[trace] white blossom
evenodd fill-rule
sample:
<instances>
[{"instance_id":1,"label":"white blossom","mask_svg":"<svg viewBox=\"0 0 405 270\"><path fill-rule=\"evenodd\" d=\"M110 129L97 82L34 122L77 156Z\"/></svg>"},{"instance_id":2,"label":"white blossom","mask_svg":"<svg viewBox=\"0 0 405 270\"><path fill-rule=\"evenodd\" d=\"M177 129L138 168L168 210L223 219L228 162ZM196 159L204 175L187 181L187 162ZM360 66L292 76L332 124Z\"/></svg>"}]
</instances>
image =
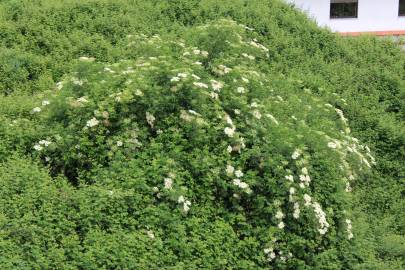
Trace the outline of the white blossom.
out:
<instances>
[{"instance_id":1,"label":"white blossom","mask_svg":"<svg viewBox=\"0 0 405 270\"><path fill-rule=\"evenodd\" d=\"M32 109L33 114L34 113L38 113L41 112L41 108L40 107L36 107Z\"/></svg>"},{"instance_id":2,"label":"white blossom","mask_svg":"<svg viewBox=\"0 0 405 270\"><path fill-rule=\"evenodd\" d=\"M172 179L167 177L168 178L164 178L164 188L167 189L172 189L173 181Z\"/></svg>"},{"instance_id":3,"label":"white blossom","mask_svg":"<svg viewBox=\"0 0 405 270\"><path fill-rule=\"evenodd\" d=\"M243 77L242 76L242 81L246 83L249 83L249 80L247 78Z\"/></svg>"},{"instance_id":4,"label":"white blossom","mask_svg":"<svg viewBox=\"0 0 405 270\"><path fill-rule=\"evenodd\" d=\"M284 216L283 212L280 210L278 210L275 216L277 220L278 219L282 219Z\"/></svg>"},{"instance_id":5,"label":"white blossom","mask_svg":"<svg viewBox=\"0 0 405 270\"><path fill-rule=\"evenodd\" d=\"M303 199L304 197L305 205L306 206L312 205L311 204L312 199L310 195L306 194L304 194Z\"/></svg>"},{"instance_id":6,"label":"white blossom","mask_svg":"<svg viewBox=\"0 0 405 270\"><path fill-rule=\"evenodd\" d=\"M326 234L326 233L328 230L329 224L326 219L326 215L322 209L319 203L315 202L312 205L314 209L315 214L318 219L319 224L320 226L318 229L319 233L322 235Z\"/></svg>"},{"instance_id":7,"label":"white blossom","mask_svg":"<svg viewBox=\"0 0 405 270\"><path fill-rule=\"evenodd\" d=\"M215 80L211 80L211 85L214 91L218 91L222 89L224 85L222 85L224 84Z\"/></svg>"},{"instance_id":8,"label":"white blossom","mask_svg":"<svg viewBox=\"0 0 405 270\"><path fill-rule=\"evenodd\" d=\"M262 115L261 114L258 110L254 110L256 111L253 111L253 116L258 119L261 119Z\"/></svg>"},{"instance_id":9,"label":"white blossom","mask_svg":"<svg viewBox=\"0 0 405 270\"><path fill-rule=\"evenodd\" d=\"M91 62L95 60L95 58L83 56L79 58L80 61L87 62Z\"/></svg>"},{"instance_id":10,"label":"white blossom","mask_svg":"<svg viewBox=\"0 0 405 270\"><path fill-rule=\"evenodd\" d=\"M86 127L93 127L98 125L99 123L99 121L95 118L93 117L92 119L88 120L86 125L88 126Z\"/></svg>"},{"instance_id":11,"label":"white blossom","mask_svg":"<svg viewBox=\"0 0 405 270\"><path fill-rule=\"evenodd\" d=\"M153 114L152 114L148 112L146 112L146 119L148 124L153 128L154 124L154 122L156 119Z\"/></svg>"},{"instance_id":12,"label":"white blossom","mask_svg":"<svg viewBox=\"0 0 405 270\"><path fill-rule=\"evenodd\" d=\"M235 132L235 128L226 127L224 130L224 133L229 137L233 137Z\"/></svg>"},{"instance_id":13,"label":"white blossom","mask_svg":"<svg viewBox=\"0 0 405 270\"><path fill-rule=\"evenodd\" d=\"M231 153L233 150L232 146L228 145L227 150L228 153Z\"/></svg>"},{"instance_id":14,"label":"white blossom","mask_svg":"<svg viewBox=\"0 0 405 270\"><path fill-rule=\"evenodd\" d=\"M329 142L328 145L329 148L336 149L337 147L336 143L332 142Z\"/></svg>"},{"instance_id":15,"label":"white blossom","mask_svg":"<svg viewBox=\"0 0 405 270\"><path fill-rule=\"evenodd\" d=\"M233 174L235 170L233 166L231 165L227 165L226 172L228 176L229 174L229 176Z\"/></svg>"},{"instance_id":16,"label":"white blossom","mask_svg":"<svg viewBox=\"0 0 405 270\"><path fill-rule=\"evenodd\" d=\"M298 219L300 215L300 207L298 202L295 202L294 204L294 208L293 217L296 219Z\"/></svg>"},{"instance_id":17,"label":"white blossom","mask_svg":"<svg viewBox=\"0 0 405 270\"><path fill-rule=\"evenodd\" d=\"M180 197L179 195L178 202L179 203L183 203L185 200L184 196L182 194Z\"/></svg>"},{"instance_id":18,"label":"white blossom","mask_svg":"<svg viewBox=\"0 0 405 270\"><path fill-rule=\"evenodd\" d=\"M243 87L237 87L237 92L241 94L245 93L245 88Z\"/></svg>"},{"instance_id":19,"label":"white blossom","mask_svg":"<svg viewBox=\"0 0 405 270\"><path fill-rule=\"evenodd\" d=\"M279 123L275 118L274 116L270 114L266 114L266 117L270 118L272 122L276 124L277 125L279 125Z\"/></svg>"},{"instance_id":20,"label":"white blossom","mask_svg":"<svg viewBox=\"0 0 405 270\"><path fill-rule=\"evenodd\" d=\"M123 142L121 141L117 141L116 145L119 147L121 147L123 144Z\"/></svg>"},{"instance_id":21,"label":"white blossom","mask_svg":"<svg viewBox=\"0 0 405 270\"><path fill-rule=\"evenodd\" d=\"M43 140L39 141L40 146L41 145L44 145L46 148L48 146L53 142L45 140Z\"/></svg>"},{"instance_id":22,"label":"white blossom","mask_svg":"<svg viewBox=\"0 0 405 270\"><path fill-rule=\"evenodd\" d=\"M233 184L237 186L242 189L243 189L248 193L252 192L251 191L249 188L249 185L248 184L244 182L239 179L233 179Z\"/></svg>"},{"instance_id":23,"label":"white blossom","mask_svg":"<svg viewBox=\"0 0 405 270\"><path fill-rule=\"evenodd\" d=\"M41 145L37 144L36 145L35 144L33 148L37 151L41 151L43 148Z\"/></svg>"},{"instance_id":24,"label":"white blossom","mask_svg":"<svg viewBox=\"0 0 405 270\"><path fill-rule=\"evenodd\" d=\"M183 211L187 213L190 209L191 203L190 201L186 200L183 205Z\"/></svg>"},{"instance_id":25,"label":"white blossom","mask_svg":"<svg viewBox=\"0 0 405 270\"><path fill-rule=\"evenodd\" d=\"M216 100L220 98L219 97L218 93L214 92L211 92L210 94L211 98Z\"/></svg>"},{"instance_id":26,"label":"white blossom","mask_svg":"<svg viewBox=\"0 0 405 270\"><path fill-rule=\"evenodd\" d=\"M291 156L293 160L294 158L294 160L298 158L301 154L301 150L299 149L295 149L295 150L292 155L293 156Z\"/></svg>"},{"instance_id":27,"label":"white blossom","mask_svg":"<svg viewBox=\"0 0 405 270\"><path fill-rule=\"evenodd\" d=\"M221 73L225 74L229 73L232 69L227 67L224 65L219 65L218 68L222 71Z\"/></svg>"},{"instance_id":28,"label":"white blossom","mask_svg":"<svg viewBox=\"0 0 405 270\"><path fill-rule=\"evenodd\" d=\"M81 103L87 103L88 101L85 96L83 96L77 99L77 101Z\"/></svg>"},{"instance_id":29,"label":"white blossom","mask_svg":"<svg viewBox=\"0 0 405 270\"><path fill-rule=\"evenodd\" d=\"M346 191L347 192L351 192L352 190L350 183L351 182L346 182L345 192Z\"/></svg>"},{"instance_id":30,"label":"white blossom","mask_svg":"<svg viewBox=\"0 0 405 270\"><path fill-rule=\"evenodd\" d=\"M194 85L200 88L204 88L208 89L209 88L207 84L200 82L193 82L193 86Z\"/></svg>"},{"instance_id":31,"label":"white blossom","mask_svg":"<svg viewBox=\"0 0 405 270\"><path fill-rule=\"evenodd\" d=\"M210 54L206 51L201 51L201 55L205 57L206 57Z\"/></svg>"},{"instance_id":32,"label":"white blossom","mask_svg":"<svg viewBox=\"0 0 405 270\"><path fill-rule=\"evenodd\" d=\"M280 223L279 221L278 227L279 229L283 229L285 226L285 224L282 220Z\"/></svg>"},{"instance_id":33,"label":"white blossom","mask_svg":"<svg viewBox=\"0 0 405 270\"><path fill-rule=\"evenodd\" d=\"M81 86L84 84L84 81L77 78L72 78L72 80L73 84Z\"/></svg>"},{"instance_id":34,"label":"white blossom","mask_svg":"<svg viewBox=\"0 0 405 270\"><path fill-rule=\"evenodd\" d=\"M237 170L235 171L235 175L238 179L239 178L243 177L244 174L243 173L241 170Z\"/></svg>"},{"instance_id":35,"label":"white blossom","mask_svg":"<svg viewBox=\"0 0 405 270\"><path fill-rule=\"evenodd\" d=\"M189 113L197 116L201 116L202 115L193 110L188 110Z\"/></svg>"},{"instance_id":36,"label":"white blossom","mask_svg":"<svg viewBox=\"0 0 405 270\"><path fill-rule=\"evenodd\" d=\"M56 87L59 91L60 90L63 88L63 82L59 82L57 84L56 82Z\"/></svg>"},{"instance_id":37,"label":"white blossom","mask_svg":"<svg viewBox=\"0 0 405 270\"><path fill-rule=\"evenodd\" d=\"M149 230L147 232L147 236L151 239L155 239L155 236L153 231Z\"/></svg>"},{"instance_id":38,"label":"white blossom","mask_svg":"<svg viewBox=\"0 0 405 270\"><path fill-rule=\"evenodd\" d=\"M346 219L345 222L346 220L347 228L348 238L349 240L353 238L354 236L352 232L352 224L350 219Z\"/></svg>"},{"instance_id":39,"label":"white blossom","mask_svg":"<svg viewBox=\"0 0 405 270\"><path fill-rule=\"evenodd\" d=\"M187 78L188 76L188 74L186 73L178 73L177 76L181 78Z\"/></svg>"},{"instance_id":40,"label":"white blossom","mask_svg":"<svg viewBox=\"0 0 405 270\"><path fill-rule=\"evenodd\" d=\"M172 82L176 82L180 81L180 78L176 76L174 77L172 77L170 81Z\"/></svg>"},{"instance_id":41,"label":"white blossom","mask_svg":"<svg viewBox=\"0 0 405 270\"><path fill-rule=\"evenodd\" d=\"M293 175L287 175L286 174L285 179L290 181L291 182L295 181L294 180L294 179Z\"/></svg>"},{"instance_id":42,"label":"white blossom","mask_svg":"<svg viewBox=\"0 0 405 270\"><path fill-rule=\"evenodd\" d=\"M50 104L51 103L47 100L43 100L42 103L43 106L46 106Z\"/></svg>"}]
</instances>

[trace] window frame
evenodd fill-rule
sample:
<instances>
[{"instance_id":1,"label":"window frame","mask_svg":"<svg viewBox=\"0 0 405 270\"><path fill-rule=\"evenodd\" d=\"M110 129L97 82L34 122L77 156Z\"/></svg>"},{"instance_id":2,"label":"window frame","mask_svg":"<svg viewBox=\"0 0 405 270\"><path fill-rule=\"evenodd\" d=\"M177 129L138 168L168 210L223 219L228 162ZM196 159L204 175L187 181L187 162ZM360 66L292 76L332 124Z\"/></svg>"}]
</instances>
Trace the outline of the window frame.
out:
<instances>
[{"instance_id":1,"label":"window frame","mask_svg":"<svg viewBox=\"0 0 405 270\"><path fill-rule=\"evenodd\" d=\"M336 1L331 0L330 3L329 7L330 7L329 15L329 19L358 19L359 1L360 0L348 0ZM355 4L355 14L352 16L332 16L332 8L333 4ZM405 17L405 14L404 15Z\"/></svg>"},{"instance_id":2,"label":"window frame","mask_svg":"<svg viewBox=\"0 0 405 270\"><path fill-rule=\"evenodd\" d=\"M405 17L405 4L405 0L399 0L398 3L398 16L401 17ZM401 14L401 1L404 6L403 9L404 7L404 9Z\"/></svg>"}]
</instances>

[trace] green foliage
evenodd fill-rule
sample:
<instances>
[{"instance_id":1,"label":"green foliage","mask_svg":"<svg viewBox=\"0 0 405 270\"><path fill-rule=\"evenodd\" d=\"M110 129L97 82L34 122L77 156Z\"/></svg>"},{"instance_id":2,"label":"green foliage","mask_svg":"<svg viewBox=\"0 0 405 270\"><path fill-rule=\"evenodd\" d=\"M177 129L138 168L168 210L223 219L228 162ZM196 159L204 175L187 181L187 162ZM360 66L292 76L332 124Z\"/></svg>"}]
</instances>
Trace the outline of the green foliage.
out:
<instances>
[{"instance_id":1,"label":"green foliage","mask_svg":"<svg viewBox=\"0 0 405 270\"><path fill-rule=\"evenodd\" d=\"M6 1L0 4L0 101L0 225L0 264L2 269L349 269L403 269L405 265L403 241L405 231L404 178L404 72L405 56L392 42L373 38L343 39L316 25L290 6L276 1L250 0L215 1L179 0L174 1L108 0ZM299 218L294 218L294 202L299 204ZM311 196L311 202L305 205L304 194ZM350 239L349 222L355 238ZM291 174L294 182L285 179Z\"/></svg>"}]
</instances>

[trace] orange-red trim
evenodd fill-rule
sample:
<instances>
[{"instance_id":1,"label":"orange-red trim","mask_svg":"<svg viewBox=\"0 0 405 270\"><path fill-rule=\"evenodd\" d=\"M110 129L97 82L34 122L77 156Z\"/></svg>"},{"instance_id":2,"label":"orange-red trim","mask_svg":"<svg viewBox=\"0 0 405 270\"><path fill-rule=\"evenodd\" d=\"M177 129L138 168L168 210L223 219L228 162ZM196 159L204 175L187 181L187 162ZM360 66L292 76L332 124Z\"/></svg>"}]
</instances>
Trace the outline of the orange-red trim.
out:
<instances>
[{"instance_id":1,"label":"orange-red trim","mask_svg":"<svg viewBox=\"0 0 405 270\"><path fill-rule=\"evenodd\" d=\"M385 36L405 36L405 30L397 30L395 31L379 31L361 32L340 32L339 34L343 36L355 36L366 35Z\"/></svg>"}]
</instances>

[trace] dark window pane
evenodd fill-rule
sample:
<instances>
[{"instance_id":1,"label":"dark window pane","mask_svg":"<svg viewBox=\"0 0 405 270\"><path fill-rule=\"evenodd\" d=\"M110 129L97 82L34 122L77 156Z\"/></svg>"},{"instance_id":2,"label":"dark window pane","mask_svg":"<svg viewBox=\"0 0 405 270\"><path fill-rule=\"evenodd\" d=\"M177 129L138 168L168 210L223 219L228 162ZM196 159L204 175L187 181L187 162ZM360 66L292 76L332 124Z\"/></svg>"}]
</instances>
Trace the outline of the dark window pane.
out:
<instances>
[{"instance_id":1,"label":"dark window pane","mask_svg":"<svg viewBox=\"0 0 405 270\"><path fill-rule=\"evenodd\" d=\"M356 2L350 2L346 3L331 3L330 8L330 17L333 18L357 18L358 3Z\"/></svg>"},{"instance_id":2,"label":"dark window pane","mask_svg":"<svg viewBox=\"0 0 405 270\"><path fill-rule=\"evenodd\" d=\"M399 15L401 16L405 16L405 0L400 0L399 3Z\"/></svg>"}]
</instances>

